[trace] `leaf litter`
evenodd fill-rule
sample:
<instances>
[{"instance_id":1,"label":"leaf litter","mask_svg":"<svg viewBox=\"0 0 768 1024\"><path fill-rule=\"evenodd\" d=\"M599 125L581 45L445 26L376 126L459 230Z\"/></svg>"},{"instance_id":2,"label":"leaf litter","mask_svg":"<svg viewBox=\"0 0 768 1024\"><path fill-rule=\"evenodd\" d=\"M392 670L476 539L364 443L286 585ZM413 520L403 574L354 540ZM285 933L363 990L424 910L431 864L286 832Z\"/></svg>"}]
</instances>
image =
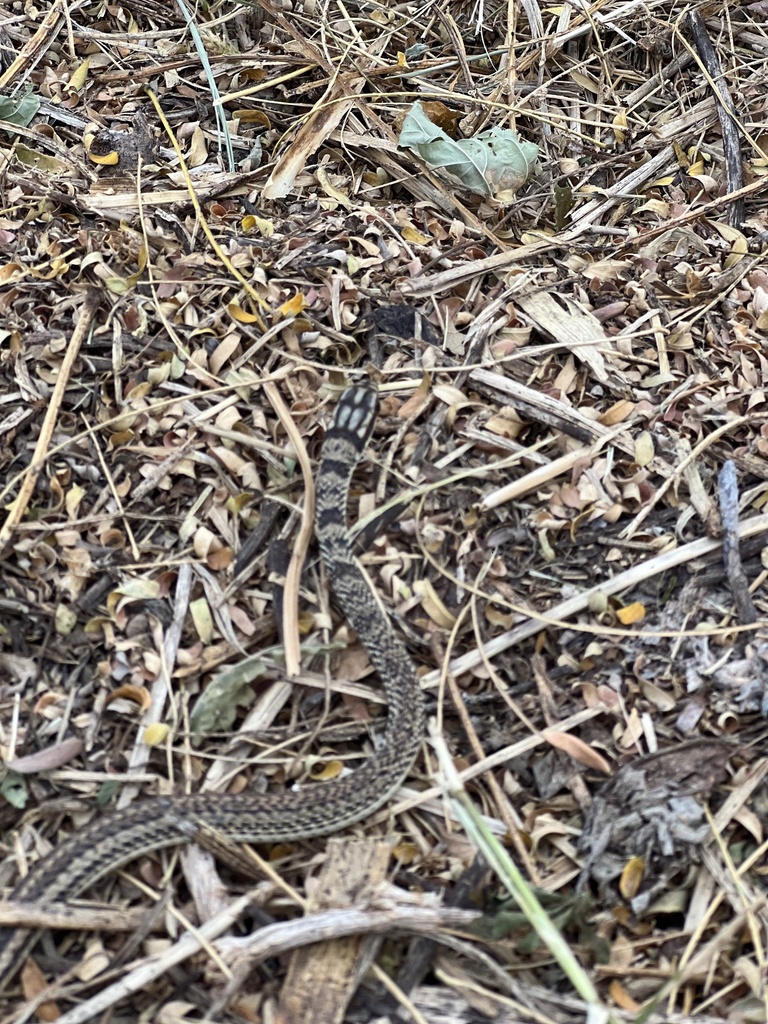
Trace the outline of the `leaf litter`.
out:
<instances>
[{"instance_id":1,"label":"leaf litter","mask_svg":"<svg viewBox=\"0 0 768 1024\"><path fill-rule=\"evenodd\" d=\"M0 333L3 583L0 600L3 858L0 883L10 889L29 860L104 804L172 790L287 786L358 764L384 711L362 647L336 615L305 531L297 549L303 500L332 402L346 381L374 376L383 397L370 457L358 470L350 516L368 523L358 544L367 570L408 641L457 767L494 834L503 836L616 1019L765 1021L764 960L765 715L766 335L768 328L764 4L703 8L695 25L675 3L631 4L502 7L295 4L197 8L193 40L175 8L143 0L122 6L8 7L0 30L3 188ZM473 893L485 915L471 943L443 945L408 997L426 1019L467 1019L471 1008L502 1020L582 1020L586 1012L531 930L486 874ZM397 832L411 852L395 874L403 899L439 889L450 903L473 852L439 800L427 754L394 802L395 821L381 811L364 829ZM512 195L464 187L400 144L405 120L421 110L451 152L506 134L538 149L540 168L515 169ZM271 1013L273 988L250 979L230 1005L230 1020ZM280 878L301 886L318 840L278 849ZM355 1021L392 1012L380 983L369 976ZM184 1020L208 1009L206 989L193 987ZM414 954L400 938L390 944L392 974ZM158 857L131 869L144 881L160 882ZM728 521L730 569L722 565L720 508ZM725 464L734 472L725 508L717 477ZM283 903L271 888L264 904L280 917ZM134 899L134 887L120 881L113 898ZM12 1020L21 1005L18 989L5 999ZM173 1006L172 984L155 997ZM712 49L696 49L702 25ZM284 651L296 676L287 686Z\"/></svg>"}]
</instances>

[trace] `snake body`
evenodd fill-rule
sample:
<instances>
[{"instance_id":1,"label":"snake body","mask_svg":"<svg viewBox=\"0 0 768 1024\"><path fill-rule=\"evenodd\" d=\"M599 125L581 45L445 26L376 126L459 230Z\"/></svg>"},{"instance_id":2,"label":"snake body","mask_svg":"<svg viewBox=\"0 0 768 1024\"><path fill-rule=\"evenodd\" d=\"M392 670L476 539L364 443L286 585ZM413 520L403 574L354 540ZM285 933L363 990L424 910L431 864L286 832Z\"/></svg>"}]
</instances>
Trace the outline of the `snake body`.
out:
<instances>
[{"instance_id":1,"label":"snake body","mask_svg":"<svg viewBox=\"0 0 768 1024\"><path fill-rule=\"evenodd\" d=\"M343 392L324 440L317 483L316 531L327 574L346 618L364 644L384 686L388 701L388 715L382 744L360 769L335 782L311 785L296 792L262 794L208 794L154 798L98 817L43 858L13 892L12 900L47 903L77 896L106 874L150 851L191 842L204 830L215 829L232 840L257 843L295 840L332 833L365 817L386 802L408 772L417 753L424 730L423 701L414 666L353 557L347 533L346 510L350 478L370 436L377 409L377 394L370 386L353 386ZM0 990L11 981L37 938L36 931L0 928Z\"/></svg>"}]
</instances>

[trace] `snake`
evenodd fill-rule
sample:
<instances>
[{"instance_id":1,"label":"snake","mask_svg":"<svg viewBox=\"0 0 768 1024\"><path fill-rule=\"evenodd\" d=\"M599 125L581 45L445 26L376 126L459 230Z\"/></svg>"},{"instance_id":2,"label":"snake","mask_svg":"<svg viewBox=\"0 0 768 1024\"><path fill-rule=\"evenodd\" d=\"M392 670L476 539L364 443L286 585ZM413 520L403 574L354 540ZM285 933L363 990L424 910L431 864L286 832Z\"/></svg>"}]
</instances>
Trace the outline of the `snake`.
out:
<instances>
[{"instance_id":1,"label":"snake","mask_svg":"<svg viewBox=\"0 0 768 1024\"><path fill-rule=\"evenodd\" d=\"M361 640L384 687L388 708L383 735L373 754L357 770L328 783L314 783L293 792L173 795L144 799L125 808L105 812L67 838L34 865L10 896L13 901L33 902L43 906L80 895L103 876L152 851L187 844L212 829L235 842L270 843L318 837L335 832L372 814L390 799L411 768L423 738L425 719L423 697L415 666L354 556L346 524L346 512L352 476L370 440L379 405L376 387L366 383L349 386L341 395L323 440L316 483L315 530L326 573L343 614ZM8 986L26 959L39 934L32 928L1 928L0 933L0 991Z\"/></svg>"}]
</instances>

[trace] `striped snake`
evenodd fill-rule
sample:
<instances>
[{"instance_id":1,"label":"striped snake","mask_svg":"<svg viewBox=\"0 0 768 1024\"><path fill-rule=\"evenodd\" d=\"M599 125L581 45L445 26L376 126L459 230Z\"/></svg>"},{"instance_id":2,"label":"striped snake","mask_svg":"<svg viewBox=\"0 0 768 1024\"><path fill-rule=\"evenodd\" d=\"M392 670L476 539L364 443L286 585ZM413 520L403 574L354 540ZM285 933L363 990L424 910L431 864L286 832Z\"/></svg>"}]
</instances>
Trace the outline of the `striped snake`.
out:
<instances>
[{"instance_id":1,"label":"striped snake","mask_svg":"<svg viewBox=\"0 0 768 1024\"><path fill-rule=\"evenodd\" d=\"M317 484L316 531L327 574L346 618L365 645L386 690L389 710L382 744L364 766L336 782L310 785L300 791L264 794L207 794L155 798L100 816L63 842L37 864L13 892L12 900L46 904L79 895L102 876L152 850L189 843L204 831L216 830L232 840L253 843L297 840L332 833L365 817L386 802L406 775L417 753L424 730L423 700L414 666L352 555L345 519L350 478L370 436L377 409L377 394L370 386L353 386L343 392L324 440ZM34 930L0 928L0 990L12 980L38 935Z\"/></svg>"}]
</instances>

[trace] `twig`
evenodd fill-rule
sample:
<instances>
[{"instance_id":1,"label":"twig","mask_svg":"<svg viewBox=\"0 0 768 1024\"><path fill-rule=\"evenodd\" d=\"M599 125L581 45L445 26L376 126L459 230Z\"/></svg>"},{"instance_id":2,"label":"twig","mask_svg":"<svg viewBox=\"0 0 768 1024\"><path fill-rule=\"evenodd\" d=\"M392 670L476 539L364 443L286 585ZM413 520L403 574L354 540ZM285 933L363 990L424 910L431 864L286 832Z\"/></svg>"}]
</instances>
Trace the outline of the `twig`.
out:
<instances>
[{"instance_id":1,"label":"twig","mask_svg":"<svg viewBox=\"0 0 768 1024\"><path fill-rule=\"evenodd\" d=\"M194 580L191 563L183 563L179 568L176 583L174 602L174 617L162 641L160 669L150 688L150 705L142 717L141 728L137 730L131 755L129 771L141 773L150 759L151 748L142 740L147 726L164 721L168 716L166 712L166 701L171 700L171 719L178 723L178 713L174 703L175 699L171 682L172 669L175 664ZM129 806L141 791L138 785L131 783L121 789L117 802L118 810Z\"/></svg>"},{"instance_id":2,"label":"twig","mask_svg":"<svg viewBox=\"0 0 768 1024\"><path fill-rule=\"evenodd\" d=\"M735 466L730 459L724 463L718 478L718 497L723 530L723 555L725 570L736 607L738 621L742 624L757 622L757 614L749 590L749 586L740 556L738 531L739 523L739 511L738 488Z\"/></svg>"},{"instance_id":3,"label":"twig","mask_svg":"<svg viewBox=\"0 0 768 1024\"><path fill-rule=\"evenodd\" d=\"M117 914L114 907L98 907L74 906L68 903L51 902L43 906L37 902L13 901L0 901L0 922L3 927L49 928L84 931L131 932L141 925L146 916L146 909L141 907L131 908L121 908ZM164 932L165 926L163 921L155 923L155 930Z\"/></svg>"},{"instance_id":4,"label":"twig","mask_svg":"<svg viewBox=\"0 0 768 1024\"><path fill-rule=\"evenodd\" d=\"M300 529L295 544L285 583L285 594L283 606L283 623L286 670L288 677L294 677L299 674L301 662L298 620L298 605L300 577L312 536L313 528L315 493L312 469L303 439L280 393L272 383L264 383L264 391L292 444L302 472L305 496Z\"/></svg>"},{"instance_id":5,"label":"twig","mask_svg":"<svg viewBox=\"0 0 768 1024\"><path fill-rule=\"evenodd\" d=\"M711 538L702 538L654 557L614 577L561 602L553 607L545 615L504 601L505 608L515 609L530 618L504 633L489 640L484 647L485 656L491 658L541 631L546 626L565 627L604 636L609 635L628 636L626 630L601 625L591 626L584 623L566 623L568 618L589 608L591 599L598 594L610 596L632 588L641 582L717 550L721 542ZM454 675L460 675L482 664L483 658L479 650L474 649L451 661L450 670ZM738 532L740 537L745 538L765 533L768 529L768 513L750 518L739 525ZM688 635L702 631L668 630L642 631L631 634L636 637L655 637ZM421 677L422 686L426 688L437 684L440 678L440 670L434 670ZM707 635L728 633L747 628L732 626L726 629L716 628L705 630Z\"/></svg>"},{"instance_id":6,"label":"twig","mask_svg":"<svg viewBox=\"0 0 768 1024\"><path fill-rule=\"evenodd\" d=\"M253 893L247 893L194 932L187 932L175 943L161 954L150 958L125 977L66 1013L59 1018L60 1024L82 1024L99 1016L119 1001L136 992L143 991L155 980L172 968L188 959L204 945L205 941L212 941L229 929L248 908L253 899Z\"/></svg>"},{"instance_id":7,"label":"twig","mask_svg":"<svg viewBox=\"0 0 768 1024\"><path fill-rule=\"evenodd\" d=\"M737 115L735 106L726 85L725 78L703 20L698 11L691 11L687 16L685 24L699 57L706 71L713 90L718 117L721 125L726 168L728 194L739 192L744 187L743 166L741 157ZM745 217L745 208L743 198L734 199L729 211L729 223L734 227L740 227Z\"/></svg>"},{"instance_id":8,"label":"twig","mask_svg":"<svg viewBox=\"0 0 768 1024\"><path fill-rule=\"evenodd\" d=\"M101 293L92 288L86 294L78 320L64 355L35 448L30 469L22 483L17 497L13 502L7 517L0 531L0 553L11 540L15 528L25 513L48 452L50 442L69 380L83 340L90 329L92 320L101 302Z\"/></svg>"}]
</instances>

